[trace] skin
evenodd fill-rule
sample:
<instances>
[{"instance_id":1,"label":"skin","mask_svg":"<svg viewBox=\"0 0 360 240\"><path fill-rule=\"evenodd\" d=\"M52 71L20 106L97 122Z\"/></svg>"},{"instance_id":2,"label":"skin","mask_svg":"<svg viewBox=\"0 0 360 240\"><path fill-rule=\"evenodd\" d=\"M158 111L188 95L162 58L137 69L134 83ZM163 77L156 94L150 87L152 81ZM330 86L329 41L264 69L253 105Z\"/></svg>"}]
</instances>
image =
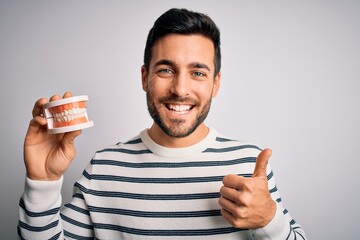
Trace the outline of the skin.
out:
<instances>
[{"instance_id":1,"label":"skin","mask_svg":"<svg viewBox=\"0 0 360 240\"><path fill-rule=\"evenodd\" d=\"M155 111L164 126L160 127L155 120L148 132L150 136L156 143L166 147L176 148L187 147L197 143L206 137L209 131L208 127L201 120L198 124L195 119L201 119L201 115L207 112L212 98L216 96L219 90L221 73L214 75L214 46L210 39L199 35L186 35L170 34L159 39L153 48L153 54L148 72L143 65L141 69L143 90L147 93L149 108ZM275 214L276 204L270 197L267 180L266 167L272 151L266 148L258 156L252 177L246 178L235 175L228 175L223 178L223 185L220 190L219 203L223 217L235 227L252 229L264 227L269 223ZM76 152L74 145L75 138L81 134L81 130L62 134L48 134L46 128L46 121L42 116L42 106L49 101L54 101L62 97L55 95L48 99L39 99L35 104L33 111L33 118L30 123L25 139L24 148L24 159L28 178L35 180L58 180L63 174L74 159ZM72 93L66 92L63 97L71 97ZM167 129L171 133L166 133L163 128ZM187 106L180 109L179 105Z\"/></svg>"}]
</instances>

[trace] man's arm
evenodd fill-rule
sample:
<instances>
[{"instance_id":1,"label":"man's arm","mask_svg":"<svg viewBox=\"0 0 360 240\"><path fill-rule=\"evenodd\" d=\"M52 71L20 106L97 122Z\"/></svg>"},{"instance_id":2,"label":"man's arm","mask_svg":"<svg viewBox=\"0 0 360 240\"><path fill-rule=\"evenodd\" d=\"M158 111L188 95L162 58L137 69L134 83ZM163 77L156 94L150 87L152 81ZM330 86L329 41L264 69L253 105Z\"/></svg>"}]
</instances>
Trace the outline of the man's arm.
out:
<instances>
[{"instance_id":1,"label":"man's arm","mask_svg":"<svg viewBox=\"0 0 360 240\"><path fill-rule=\"evenodd\" d=\"M62 177L56 181L35 181L27 178L25 184L25 190L20 202L20 215L18 227L18 234L21 239L91 239L94 237L94 233L89 212L82 193L76 186L74 189L74 194L71 202L61 208L61 190L63 179Z\"/></svg>"},{"instance_id":2,"label":"man's arm","mask_svg":"<svg viewBox=\"0 0 360 240\"><path fill-rule=\"evenodd\" d=\"M20 212L18 230L19 236L24 239L54 239L62 237L62 228L60 215L62 178L63 174L69 166L74 158L76 152L74 144L74 140L82 131L76 131L59 134L48 134L46 126L47 122L43 115L43 105L49 102L49 99L41 98L36 102L32 111L33 118L30 122L25 138L24 145L24 159L27 175L24 193L20 201ZM55 95L50 98L51 101L60 99L60 96ZM72 93L66 92L64 98L71 97Z\"/></svg>"},{"instance_id":3,"label":"man's arm","mask_svg":"<svg viewBox=\"0 0 360 240\"><path fill-rule=\"evenodd\" d=\"M63 177L56 181L36 181L26 178L25 185L25 189L20 201L18 230L18 234L21 239L64 239L60 215L61 199L61 189Z\"/></svg>"}]
</instances>

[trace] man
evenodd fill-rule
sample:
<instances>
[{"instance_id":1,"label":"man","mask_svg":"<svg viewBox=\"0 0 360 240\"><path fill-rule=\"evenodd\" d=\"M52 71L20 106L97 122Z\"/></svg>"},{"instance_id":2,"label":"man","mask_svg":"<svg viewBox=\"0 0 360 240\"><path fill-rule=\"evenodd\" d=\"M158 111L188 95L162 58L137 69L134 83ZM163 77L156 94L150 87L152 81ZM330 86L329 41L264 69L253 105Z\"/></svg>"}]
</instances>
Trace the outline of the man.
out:
<instances>
[{"instance_id":1,"label":"man","mask_svg":"<svg viewBox=\"0 0 360 240\"><path fill-rule=\"evenodd\" d=\"M24 154L27 176L24 194L20 201L20 219L18 228L19 236L24 239L210 239L305 239L305 234L282 206L271 169L266 165L271 154L269 149L261 150L253 145L228 139L220 135L213 129L207 127L204 122L210 108L211 100L218 93L221 75L220 33L214 22L204 14L181 9L171 9L157 19L148 35L144 57L144 64L141 69L143 89L146 93L149 112L154 121L151 127L129 141L115 145L97 152L83 173L83 177L76 183L72 201L61 209L61 194L62 176L75 156L74 140L81 132L77 131L56 135L46 134L46 121L41 115L43 105L49 101L42 98L36 102L24 145ZM60 96L52 96L50 101L57 100ZM70 97L71 93L65 93L63 97Z\"/></svg>"}]
</instances>

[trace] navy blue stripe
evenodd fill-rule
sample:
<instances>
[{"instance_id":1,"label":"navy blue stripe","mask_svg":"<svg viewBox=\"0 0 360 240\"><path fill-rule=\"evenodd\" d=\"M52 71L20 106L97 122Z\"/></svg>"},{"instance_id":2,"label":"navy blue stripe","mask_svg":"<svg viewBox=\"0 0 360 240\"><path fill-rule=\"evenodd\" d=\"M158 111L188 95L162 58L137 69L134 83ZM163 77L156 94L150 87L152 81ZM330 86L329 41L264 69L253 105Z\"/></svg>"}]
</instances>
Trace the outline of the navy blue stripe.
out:
<instances>
[{"instance_id":1,"label":"navy blue stripe","mask_svg":"<svg viewBox=\"0 0 360 240\"><path fill-rule=\"evenodd\" d=\"M223 176L219 176L199 177L177 178L141 178L129 177L113 175L91 174L89 174L85 169L83 172L83 176L89 180L108 181L124 182L135 183L159 184L171 184L188 183L192 183L215 182L220 182L225 177ZM250 177L253 175L251 174L238 174L238 176L246 177ZM268 181L272 178L273 174L271 174L272 172L267 176Z\"/></svg>"},{"instance_id":2,"label":"navy blue stripe","mask_svg":"<svg viewBox=\"0 0 360 240\"><path fill-rule=\"evenodd\" d=\"M27 209L26 208L23 198L21 198L19 204L19 205L25 212L27 216L34 217L41 217L46 216L53 215L59 212L60 208L60 207L52 209L42 212L34 212L30 211Z\"/></svg>"},{"instance_id":3,"label":"navy blue stripe","mask_svg":"<svg viewBox=\"0 0 360 240\"><path fill-rule=\"evenodd\" d=\"M276 185L274 188L269 190L271 194L272 193L273 193L279 190L277 189Z\"/></svg>"},{"instance_id":4,"label":"navy blue stripe","mask_svg":"<svg viewBox=\"0 0 360 240\"><path fill-rule=\"evenodd\" d=\"M187 183L191 183L212 182L217 182L222 181L222 180L224 176L202 177L177 178L139 178L127 177L111 175L88 174L85 170L83 174L87 179L92 180L117 181L120 182L141 183L158 184L168 184Z\"/></svg>"},{"instance_id":5,"label":"navy blue stripe","mask_svg":"<svg viewBox=\"0 0 360 240\"><path fill-rule=\"evenodd\" d=\"M222 142L235 141L227 138L217 137L216 137L216 141L218 142Z\"/></svg>"},{"instance_id":6,"label":"navy blue stripe","mask_svg":"<svg viewBox=\"0 0 360 240\"><path fill-rule=\"evenodd\" d=\"M288 213L288 210L286 209L284 209L283 212L284 215Z\"/></svg>"},{"instance_id":7,"label":"navy blue stripe","mask_svg":"<svg viewBox=\"0 0 360 240\"><path fill-rule=\"evenodd\" d=\"M89 240L94 240L94 237L86 237L74 234L69 232L65 230L64 229L64 234L66 237L70 237L74 239Z\"/></svg>"},{"instance_id":8,"label":"navy blue stripe","mask_svg":"<svg viewBox=\"0 0 360 240\"><path fill-rule=\"evenodd\" d=\"M54 235L54 236L49 239L50 240L58 240L61 234L61 232L58 233Z\"/></svg>"},{"instance_id":9,"label":"navy blue stripe","mask_svg":"<svg viewBox=\"0 0 360 240\"><path fill-rule=\"evenodd\" d=\"M208 148L202 152L220 153L229 152L245 149L249 148L256 149L261 151L262 150L258 147L254 145L243 145L239 146L236 146L224 148Z\"/></svg>"},{"instance_id":10,"label":"navy blue stripe","mask_svg":"<svg viewBox=\"0 0 360 240\"><path fill-rule=\"evenodd\" d=\"M289 239L290 236L292 231L292 228L290 226L290 230L288 235L286 239Z\"/></svg>"},{"instance_id":11,"label":"navy blue stripe","mask_svg":"<svg viewBox=\"0 0 360 240\"><path fill-rule=\"evenodd\" d=\"M142 143L142 142L141 138L136 139L132 140L131 140L125 143L126 144L137 144Z\"/></svg>"},{"instance_id":12,"label":"navy blue stripe","mask_svg":"<svg viewBox=\"0 0 360 240\"><path fill-rule=\"evenodd\" d=\"M85 187L78 183L74 184L83 192L87 194L103 197L109 197L124 198L131 199L152 200L185 200L204 199L219 198L220 196L219 192L208 193L188 194L172 194L174 195L168 194L159 195L155 194L147 194L129 193L125 192L105 191L101 191L89 189L85 188Z\"/></svg>"},{"instance_id":13,"label":"navy blue stripe","mask_svg":"<svg viewBox=\"0 0 360 240\"><path fill-rule=\"evenodd\" d=\"M78 198L84 200L85 200L83 195L80 193L75 193L74 195L73 193L73 198ZM75 187L75 184L74 185Z\"/></svg>"},{"instance_id":14,"label":"navy blue stripe","mask_svg":"<svg viewBox=\"0 0 360 240\"><path fill-rule=\"evenodd\" d=\"M230 152L245 149L249 148L261 150L260 148L254 145L243 145L239 146L236 146L224 148L208 148L202 152L206 153L219 153ZM148 154L153 153L148 149L139 150L135 150L120 148L107 148L96 152L98 153L109 152L117 152L135 155L146 154Z\"/></svg>"},{"instance_id":15,"label":"navy blue stripe","mask_svg":"<svg viewBox=\"0 0 360 240\"><path fill-rule=\"evenodd\" d=\"M89 180L110 181L124 182L137 183L160 184L169 184L188 183L192 183L213 182L217 182L221 181L225 177L223 176L200 177L177 178L139 178L110 175L90 174L86 171L83 171L83 176ZM251 174L238 174L238 176L246 177L250 177L253 175ZM273 175L270 173L267 177L268 181Z\"/></svg>"},{"instance_id":16,"label":"navy blue stripe","mask_svg":"<svg viewBox=\"0 0 360 240\"><path fill-rule=\"evenodd\" d=\"M227 234L242 231L248 229L242 229L230 227L229 228L207 229L195 229L179 230L173 229L175 230L154 230L138 229L121 226L110 224L108 224L94 223L94 227L98 229L104 229L122 232L136 235L153 236L205 236L212 235Z\"/></svg>"},{"instance_id":17,"label":"navy blue stripe","mask_svg":"<svg viewBox=\"0 0 360 240\"><path fill-rule=\"evenodd\" d=\"M93 226L91 225L82 223L78 221L72 219L68 217L63 214L60 214L62 219L63 220L71 224L81 228L88 229L93 229Z\"/></svg>"},{"instance_id":18,"label":"navy blue stripe","mask_svg":"<svg viewBox=\"0 0 360 240\"><path fill-rule=\"evenodd\" d=\"M298 229L302 229L299 227L294 227L293 229L295 233L295 236L299 236L304 240L305 240L305 237L300 233L295 230Z\"/></svg>"},{"instance_id":19,"label":"navy blue stripe","mask_svg":"<svg viewBox=\"0 0 360 240\"><path fill-rule=\"evenodd\" d=\"M19 224L17 226L17 231L18 237L21 239L19 240L24 240L23 236L22 238L21 230Z\"/></svg>"},{"instance_id":20,"label":"navy blue stripe","mask_svg":"<svg viewBox=\"0 0 360 240\"><path fill-rule=\"evenodd\" d=\"M147 149L141 150L135 150L120 148L108 148L98 151L97 152L97 153L110 152L116 152L128 154L133 155L148 154L152 153L151 151Z\"/></svg>"},{"instance_id":21,"label":"navy blue stripe","mask_svg":"<svg viewBox=\"0 0 360 240\"><path fill-rule=\"evenodd\" d=\"M131 140L127 142L123 143L124 142L119 142L115 145L125 144L124 145L130 144L129 145L142 143L142 142L141 138L136 139L132 140Z\"/></svg>"},{"instance_id":22,"label":"navy blue stripe","mask_svg":"<svg viewBox=\"0 0 360 240\"><path fill-rule=\"evenodd\" d=\"M29 231L36 232L41 232L46 231L57 226L59 222L58 220L55 221L47 225L41 227L37 227L29 225L28 224L21 221L19 221L19 225L20 227Z\"/></svg>"},{"instance_id":23,"label":"navy blue stripe","mask_svg":"<svg viewBox=\"0 0 360 240\"><path fill-rule=\"evenodd\" d=\"M138 217L149 218L185 218L204 217L217 216L221 216L221 214L220 210L197 211L179 212L157 212L141 211L137 211L125 209L107 208L98 207L92 206L88 206L88 208L90 212L94 212L110 214L122 215Z\"/></svg>"},{"instance_id":24,"label":"navy blue stripe","mask_svg":"<svg viewBox=\"0 0 360 240\"><path fill-rule=\"evenodd\" d=\"M247 157L245 158L241 158L232 160L216 161L203 161L183 162L179 163L169 162L146 162L138 163L118 161L102 159L92 159L91 162L92 165L103 165L118 166L130 168L177 168L196 167L219 166L224 166L235 165L245 163L256 163L256 157Z\"/></svg>"},{"instance_id":25,"label":"navy blue stripe","mask_svg":"<svg viewBox=\"0 0 360 240\"><path fill-rule=\"evenodd\" d=\"M70 203L66 204L65 203L65 207L66 207L75 211L81 213L85 215L90 215L88 210L81 208Z\"/></svg>"},{"instance_id":26,"label":"navy blue stripe","mask_svg":"<svg viewBox=\"0 0 360 240\"><path fill-rule=\"evenodd\" d=\"M189 183L193 183L214 182L221 182L224 177L224 176L199 177L177 178L142 178L128 177L112 175L89 174L88 172L84 171L83 174L84 177L90 180L109 181L126 182L133 183L137 183L160 184L168 184ZM251 177L253 175L251 174L239 174L239 176L247 177Z\"/></svg>"}]
</instances>

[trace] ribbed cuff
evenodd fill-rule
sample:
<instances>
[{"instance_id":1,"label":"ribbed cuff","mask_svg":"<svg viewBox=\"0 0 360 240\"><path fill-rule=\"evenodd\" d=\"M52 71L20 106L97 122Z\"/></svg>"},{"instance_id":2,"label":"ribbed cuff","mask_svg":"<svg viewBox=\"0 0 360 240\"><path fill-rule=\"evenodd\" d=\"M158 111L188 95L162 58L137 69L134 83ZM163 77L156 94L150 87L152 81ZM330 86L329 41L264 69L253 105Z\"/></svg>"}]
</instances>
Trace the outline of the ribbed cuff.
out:
<instances>
[{"instance_id":1,"label":"ribbed cuff","mask_svg":"<svg viewBox=\"0 0 360 240\"><path fill-rule=\"evenodd\" d=\"M277 204L277 209L275 214L273 218L269 223L269 224L262 228L252 230L254 235L259 239L264 240L282 240L286 239L289 234L290 228L289 222L287 222L287 220L284 214L283 213L283 209L278 205Z\"/></svg>"},{"instance_id":2,"label":"ribbed cuff","mask_svg":"<svg viewBox=\"0 0 360 240\"><path fill-rule=\"evenodd\" d=\"M44 181L32 180L27 177L26 176L25 184L24 195L23 193L24 198L30 202L40 203L44 202L48 202L48 203L57 201L61 195L61 191L63 180L63 175L59 180L53 181Z\"/></svg>"}]
</instances>

